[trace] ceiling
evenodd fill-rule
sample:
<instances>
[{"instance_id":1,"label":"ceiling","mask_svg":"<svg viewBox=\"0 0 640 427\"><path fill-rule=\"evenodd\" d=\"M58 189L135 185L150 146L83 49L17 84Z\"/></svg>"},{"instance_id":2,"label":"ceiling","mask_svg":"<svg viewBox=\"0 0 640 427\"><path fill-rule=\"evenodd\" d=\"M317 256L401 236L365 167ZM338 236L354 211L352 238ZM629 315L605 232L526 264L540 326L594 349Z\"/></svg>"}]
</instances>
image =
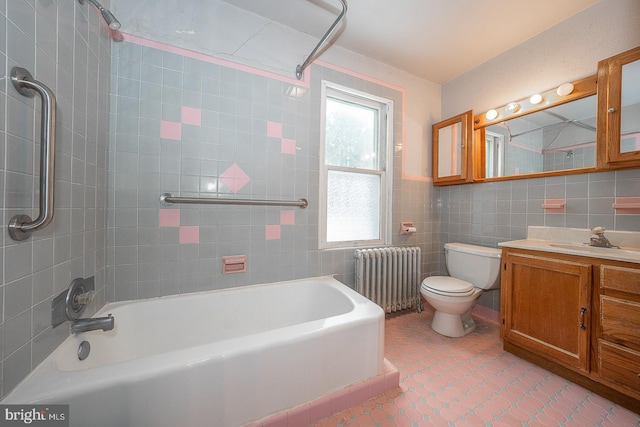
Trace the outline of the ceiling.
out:
<instances>
[{"instance_id":1,"label":"ceiling","mask_svg":"<svg viewBox=\"0 0 640 427\"><path fill-rule=\"evenodd\" d=\"M436 83L442 84L502 53L553 26L600 0L374 0L347 0L348 10L345 20L338 26L332 39L334 44ZM319 41L343 9L339 0L223 0L225 2L313 36Z\"/></svg>"}]
</instances>

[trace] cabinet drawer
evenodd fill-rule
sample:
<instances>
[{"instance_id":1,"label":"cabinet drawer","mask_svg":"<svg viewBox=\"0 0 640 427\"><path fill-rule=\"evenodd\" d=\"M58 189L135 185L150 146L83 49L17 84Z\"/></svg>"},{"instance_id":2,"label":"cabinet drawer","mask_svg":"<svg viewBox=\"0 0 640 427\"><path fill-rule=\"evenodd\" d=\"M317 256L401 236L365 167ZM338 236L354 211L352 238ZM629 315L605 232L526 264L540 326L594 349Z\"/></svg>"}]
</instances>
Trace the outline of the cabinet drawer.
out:
<instances>
[{"instance_id":1,"label":"cabinet drawer","mask_svg":"<svg viewBox=\"0 0 640 427\"><path fill-rule=\"evenodd\" d=\"M640 295L640 269L630 268L603 264L600 268L600 286L605 289L617 290Z\"/></svg>"},{"instance_id":2,"label":"cabinet drawer","mask_svg":"<svg viewBox=\"0 0 640 427\"><path fill-rule=\"evenodd\" d=\"M599 374L602 379L612 382L634 391L636 393L640 393L640 352L635 351L603 340L599 340L599 345L600 359Z\"/></svg>"},{"instance_id":3,"label":"cabinet drawer","mask_svg":"<svg viewBox=\"0 0 640 427\"><path fill-rule=\"evenodd\" d=\"M600 296L601 328L603 338L613 341L630 345L636 347L640 350L640 303L602 295Z\"/></svg>"}]
</instances>

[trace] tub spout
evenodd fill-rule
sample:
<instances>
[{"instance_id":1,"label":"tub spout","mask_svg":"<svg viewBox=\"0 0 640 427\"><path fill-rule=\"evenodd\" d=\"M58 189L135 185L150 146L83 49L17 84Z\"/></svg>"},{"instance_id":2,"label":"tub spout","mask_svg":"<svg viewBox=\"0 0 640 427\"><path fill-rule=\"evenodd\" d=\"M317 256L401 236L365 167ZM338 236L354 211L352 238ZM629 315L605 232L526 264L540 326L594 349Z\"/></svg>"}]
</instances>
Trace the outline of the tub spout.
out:
<instances>
[{"instance_id":1,"label":"tub spout","mask_svg":"<svg viewBox=\"0 0 640 427\"><path fill-rule=\"evenodd\" d=\"M115 321L114 317L110 313L107 317L91 318L84 318L78 319L73 322L71 326L71 332L74 334L100 329L106 332L113 329Z\"/></svg>"}]
</instances>

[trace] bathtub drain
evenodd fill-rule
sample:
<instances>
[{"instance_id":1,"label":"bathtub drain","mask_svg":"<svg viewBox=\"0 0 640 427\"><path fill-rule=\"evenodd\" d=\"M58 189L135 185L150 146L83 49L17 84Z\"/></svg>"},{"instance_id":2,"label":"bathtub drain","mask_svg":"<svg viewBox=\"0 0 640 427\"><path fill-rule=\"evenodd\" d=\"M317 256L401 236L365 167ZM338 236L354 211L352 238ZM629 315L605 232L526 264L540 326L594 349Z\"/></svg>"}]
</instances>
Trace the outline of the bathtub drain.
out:
<instances>
[{"instance_id":1,"label":"bathtub drain","mask_svg":"<svg viewBox=\"0 0 640 427\"><path fill-rule=\"evenodd\" d=\"M87 341L82 341L79 346L77 352L77 353L79 360L83 360L87 358L89 355L91 347L89 342Z\"/></svg>"}]
</instances>

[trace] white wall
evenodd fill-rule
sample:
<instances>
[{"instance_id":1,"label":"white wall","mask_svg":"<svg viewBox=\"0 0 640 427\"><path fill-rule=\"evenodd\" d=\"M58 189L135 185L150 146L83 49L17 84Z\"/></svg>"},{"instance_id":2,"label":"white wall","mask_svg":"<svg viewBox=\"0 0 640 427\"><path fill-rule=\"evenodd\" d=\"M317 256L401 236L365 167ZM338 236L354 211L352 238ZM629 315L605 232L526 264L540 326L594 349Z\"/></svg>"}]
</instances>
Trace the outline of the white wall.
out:
<instances>
[{"instance_id":1,"label":"white wall","mask_svg":"<svg viewBox=\"0 0 640 427\"><path fill-rule=\"evenodd\" d=\"M552 88L566 81L573 81L596 73L598 61L640 45L640 0L602 0L565 21L445 84L442 88L442 117L449 117L471 109L475 110L476 114L517 99L524 98L536 92Z\"/></svg>"}]
</instances>

